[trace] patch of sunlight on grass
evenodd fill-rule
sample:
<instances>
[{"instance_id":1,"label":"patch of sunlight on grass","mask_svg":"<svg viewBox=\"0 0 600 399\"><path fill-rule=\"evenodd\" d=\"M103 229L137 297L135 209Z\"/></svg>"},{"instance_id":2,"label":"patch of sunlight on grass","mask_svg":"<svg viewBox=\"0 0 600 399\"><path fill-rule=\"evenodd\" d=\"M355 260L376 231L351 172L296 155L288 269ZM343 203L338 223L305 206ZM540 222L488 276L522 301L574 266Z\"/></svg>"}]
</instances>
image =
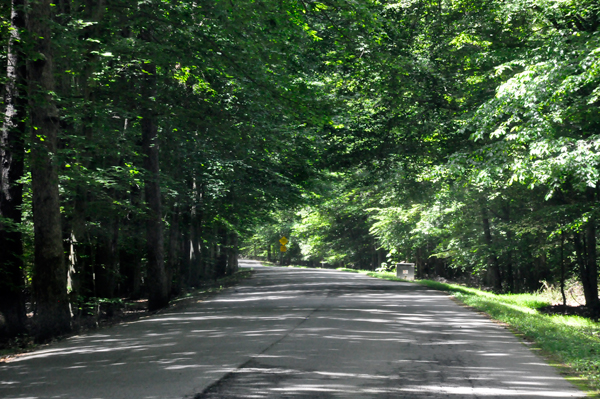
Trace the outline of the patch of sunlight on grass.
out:
<instances>
[{"instance_id":1,"label":"patch of sunlight on grass","mask_svg":"<svg viewBox=\"0 0 600 399\"><path fill-rule=\"evenodd\" d=\"M496 295L502 302L516 304L514 305L523 306L533 309L537 309L542 308L546 306L550 306L551 302L547 299L537 294L507 294L503 295Z\"/></svg>"}]
</instances>

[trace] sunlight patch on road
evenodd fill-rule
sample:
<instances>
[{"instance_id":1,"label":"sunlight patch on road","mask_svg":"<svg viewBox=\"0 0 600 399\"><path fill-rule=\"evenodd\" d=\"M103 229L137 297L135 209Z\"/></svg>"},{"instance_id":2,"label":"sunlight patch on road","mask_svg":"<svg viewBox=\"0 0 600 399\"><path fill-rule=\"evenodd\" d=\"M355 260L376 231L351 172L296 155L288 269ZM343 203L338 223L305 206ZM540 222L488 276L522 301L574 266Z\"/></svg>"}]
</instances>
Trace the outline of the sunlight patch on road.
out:
<instances>
[{"instance_id":1,"label":"sunlight patch on road","mask_svg":"<svg viewBox=\"0 0 600 399\"><path fill-rule=\"evenodd\" d=\"M81 355L85 355L97 353L103 353L117 351L127 350L140 351L147 350L151 348L158 348L162 347L175 346L177 343L166 343L162 344L140 345L129 345L113 347L101 346L90 346L70 348L39 351L31 354L27 354L10 360L9 362L13 363L25 361L32 359L52 357L52 356Z\"/></svg>"}]
</instances>

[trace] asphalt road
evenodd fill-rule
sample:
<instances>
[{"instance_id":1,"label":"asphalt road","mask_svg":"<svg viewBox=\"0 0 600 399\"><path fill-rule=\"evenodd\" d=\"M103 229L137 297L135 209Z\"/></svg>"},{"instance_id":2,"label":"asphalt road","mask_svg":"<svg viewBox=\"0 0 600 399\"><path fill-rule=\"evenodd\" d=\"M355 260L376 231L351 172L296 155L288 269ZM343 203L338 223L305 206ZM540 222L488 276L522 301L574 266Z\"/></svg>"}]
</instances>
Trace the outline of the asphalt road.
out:
<instances>
[{"instance_id":1,"label":"asphalt road","mask_svg":"<svg viewBox=\"0 0 600 399\"><path fill-rule=\"evenodd\" d=\"M253 278L210 299L177 312L169 312L87 335L74 337L6 363L0 363L0 398L146 399L153 398L449 398L565 398L586 396L559 375L508 331L474 312L458 306L444 294L409 283L388 282L350 273L322 270L259 267L256 262L242 262L241 266L253 266L257 271Z\"/></svg>"}]
</instances>

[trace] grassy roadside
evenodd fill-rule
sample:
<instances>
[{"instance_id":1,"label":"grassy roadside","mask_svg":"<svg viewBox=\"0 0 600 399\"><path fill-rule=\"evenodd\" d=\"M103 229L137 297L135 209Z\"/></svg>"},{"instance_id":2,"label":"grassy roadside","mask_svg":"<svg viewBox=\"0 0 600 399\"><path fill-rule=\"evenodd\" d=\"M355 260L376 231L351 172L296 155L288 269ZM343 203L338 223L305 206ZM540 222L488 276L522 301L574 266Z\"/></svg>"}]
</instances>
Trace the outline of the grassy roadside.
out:
<instances>
[{"instance_id":1,"label":"grassy roadside","mask_svg":"<svg viewBox=\"0 0 600 399\"><path fill-rule=\"evenodd\" d=\"M467 287L428 280L419 280L415 282L437 290L447 292L464 305L485 313L493 319L508 325L517 336L532 344L531 348L546 358L550 364L558 368L560 373L567 379L587 393L588 397L600 398L600 323L578 316L549 315L541 313L537 310L550 304L546 298L536 294L519 294L499 295ZM395 273L338 268L339 271L351 272L392 281L406 281L396 277ZM274 264L265 264L269 266L278 266ZM303 267L291 265L290 267Z\"/></svg>"}]
</instances>

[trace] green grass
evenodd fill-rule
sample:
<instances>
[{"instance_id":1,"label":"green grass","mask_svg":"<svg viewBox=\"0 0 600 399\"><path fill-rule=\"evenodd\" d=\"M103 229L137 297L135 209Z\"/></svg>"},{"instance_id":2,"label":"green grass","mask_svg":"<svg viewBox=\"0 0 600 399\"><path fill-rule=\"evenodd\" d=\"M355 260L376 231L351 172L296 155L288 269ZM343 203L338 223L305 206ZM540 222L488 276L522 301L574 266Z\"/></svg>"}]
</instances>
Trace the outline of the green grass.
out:
<instances>
[{"instance_id":1,"label":"green grass","mask_svg":"<svg viewBox=\"0 0 600 399\"><path fill-rule=\"evenodd\" d=\"M471 288L422 279L419 283L434 289L448 292L463 303L487 314L494 319L506 323L519 335L525 339L534 343L551 361L557 362L556 366L566 366L570 374L580 376L580 380L570 378L574 383L587 391L589 396L596 397L600 394L600 323L578 316L548 315L538 312L539 308L549 305L548 301L539 295L531 294L521 294L499 295Z\"/></svg>"}]
</instances>

